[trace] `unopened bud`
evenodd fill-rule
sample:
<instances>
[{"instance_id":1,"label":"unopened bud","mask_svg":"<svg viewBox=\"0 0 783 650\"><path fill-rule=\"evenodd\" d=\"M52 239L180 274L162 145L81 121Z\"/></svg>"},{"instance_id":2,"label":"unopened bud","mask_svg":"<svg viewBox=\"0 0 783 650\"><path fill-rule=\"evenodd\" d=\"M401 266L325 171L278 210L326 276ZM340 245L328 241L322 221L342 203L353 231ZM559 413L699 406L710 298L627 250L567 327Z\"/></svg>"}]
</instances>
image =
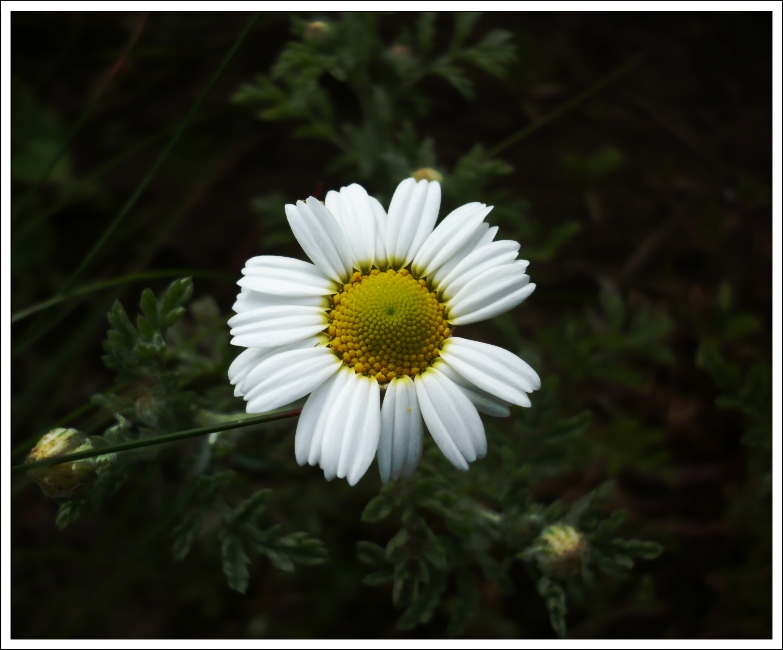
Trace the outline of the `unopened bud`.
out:
<instances>
[{"instance_id":1,"label":"unopened bud","mask_svg":"<svg viewBox=\"0 0 783 650\"><path fill-rule=\"evenodd\" d=\"M437 170L430 168L420 168L412 173L411 175L417 182L422 180L443 182L443 177Z\"/></svg>"},{"instance_id":2,"label":"unopened bud","mask_svg":"<svg viewBox=\"0 0 783 650\"><path fill-rule=\"evenodd\" d=\"M312 21L306 26L304 36L307 41L315 43L321 42L330 30L329 24L323 21Z\"/></svg>"},{"instance_id":3,"label":"unopened bud","mask_svg":"<svg viewBox=\"0 0 783 650\"><path fill-rule=\"evenodd\" d=\"M401 44L397 44L390 47L387 52L388 57L394 61L403 62L408 62L412 60L411 51L408 46Z\"/></svg>"},{"instance_id":4,"label":"unopened bud","mask_svg":"<svg viewBox=\"0 0 783 650\"><path fill-rule=\"evenodd\" d=\"M93 484L97 476L96 464L94 457L30 470L27 474L36 481L46 495L54 499L72 499L83 495ZM92 441L83 433L74 429L57 428L44 435L27 457L27 463L54 457L93 449Z\"/></svg>"},{"instance_id":5,"label":"unopened bud","mask_svg":"<svg viewBox=\"0 0 783 650\"><path fill-rule=\"evenodd\" d=\"M544 574L554 578L566 578L580 573L587 545L582 534L572 526L563 524L557 524L545 528L540 534L535 543L535 554L539 567Z\"/></svg>"}]
</instances>

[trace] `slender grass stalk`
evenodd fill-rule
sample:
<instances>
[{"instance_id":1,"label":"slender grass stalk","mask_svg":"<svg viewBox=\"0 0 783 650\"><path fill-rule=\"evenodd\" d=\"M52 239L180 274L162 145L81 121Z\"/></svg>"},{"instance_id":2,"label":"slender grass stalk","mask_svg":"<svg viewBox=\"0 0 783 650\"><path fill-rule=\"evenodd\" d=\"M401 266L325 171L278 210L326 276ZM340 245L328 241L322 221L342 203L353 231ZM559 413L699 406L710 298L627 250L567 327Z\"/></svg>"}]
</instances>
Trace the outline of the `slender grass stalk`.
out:
<instances>
[{"instance_id":1,"label":"slender grass stalk","mask_svg":"<svg viewBox=\"0 0 783 650\"><path fill-rule=\"evenodd\" d=\"M497 144L486 152L487 158L493 158L509 147L533 133L551 121L587 100L632 70L641 60L642 56L637 56L614 70L581 93L568 100L549 113Z\"/></svg>"},{"instance_id":2,"label":"slender grass stalk","mask_svg":"<svg viewBox=\"0 0 783 650\"><path fill-rule=\"evenodd\" d=\"M158 171L178 142L200 107L204 100L226 68L260 16L260 12L256 12L251 18L244 30L239 36L199 97L181 123L166 146L160 154L151 168L99 239L88 253L63 287L60 293L66 292L72 285L97 254L134 205Z\"/></svg>"},{"instance_id":3,"label":"slender grass stalk","mask_svg":"<svg viewBox=\"0 0 783 650\"><path fill-rule=\"evenodd\" d=\"M252 17L197 100L184 119L177 128L172 137L151 168L105 231L62 288L57 295L61 296L67 292L99 251L136 202L153 178L174 147L200 107L203 101L225 69L232 58L260 16L258 11ZM26 349L52 327L51 323L46 324L40 314L29 327L23 341L12 348L12 356L15 357Z\"/></svg>"},{"instance_id":4,"label":"slender grass stalk","mask_svg":"<svg viewBox=\"0 0 783 650\"><path fill-rule=\"evenodd\" d=\"M103 447L76 453L52 457L33 462L11 467L11 473L15 474L37 468L51 466L98 456L183 440L212 433L285 419L300 416L301 408L287 411L269 413L204 427L196 428L116 445Z\"/></svg>"},{"instance_id":5,"label":"slender grass stalk","mask_svg":"<svg viewBox=\"0 0 783 650\"><path fill-rule=\"evenodd\" d=\"M20 200L12 210L11 221L15 221L45 182L58 163L69 148L71 144L91 114L93 110L134 47L146 23L148 14L144 13L132 35L119 57L99 83L87 106L66 137L65 141L44 170L41 176Z\"/></svg>"},{"instance_id":6,"label":"slender grass stalk","mask_svg":"<svg viewBox=\"0 0 783 650\"><path fill-rule=\"evenodd\" d=\"M80 287L66 294L57 295L18 311L12 315L11 324L15 323L35 313L49 308L69 299L88 294L107 288L143 280L172 277L182 277L187 276L200 277L230 282L234 282L235 278L223 273L185 269L187 270L160 270L130 274L93 283Z\"/></svg>"}]
</instances>

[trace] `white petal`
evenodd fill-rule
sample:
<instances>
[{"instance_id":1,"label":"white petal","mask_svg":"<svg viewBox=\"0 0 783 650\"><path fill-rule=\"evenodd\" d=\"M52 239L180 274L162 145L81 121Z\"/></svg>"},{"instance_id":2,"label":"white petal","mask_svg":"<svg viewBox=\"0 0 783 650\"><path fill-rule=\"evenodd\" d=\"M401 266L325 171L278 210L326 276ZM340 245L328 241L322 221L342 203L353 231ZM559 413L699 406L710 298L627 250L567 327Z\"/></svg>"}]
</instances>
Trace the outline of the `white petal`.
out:
<instances>
[{"instance_id":1,"label":"white petal","mask_svg":"<svg viewBox=\"0 0 783 650\"><path fill-rule=\"evenodd\" d=\"M340 397L351 375L355 374L352 369L343 366L334 374L331 386L325 399L325 403L315 424L307 460L308 464L313 465L320 464L323 450L324 433L331 420L335 420L334 428L340 431L339 426L342 416Z\"/></svg>"},{"instance_id":2,"label":"white petal","mask_svg":"<svg viewBox=\"0 0 783 650\"><path fill-rule=\"evenodd\" d=\"M397 246L401 232L407 226L410 231L410 225L405 221L405 217L411 197L417 187L416 181L412 178L407 178L398 185L392 197L388 211L386 235L386 249L390 266L401 266L407 251L400 251L401 246Z\"/></svg>"},{"instance_id":3,"label":"white petal","mask_svg":"<svg viewBox=\"0 0 783 650\"><path fill-rule=\"evenodd\" d=\"M259 256L249 259L242 271L245 276L236 283L243 287L262 293L286 296L309 296L324 295L336 293L338 289L337 285L313 264L292 258L273 256Z\"/></svg>"},{"instance_id":4,"label":"white petal","mask_svg":"<svg viewBox=\"0 0 783 650\"><path fill-rule=\"evenodd\" d=\"M504 296L480 309L456 318L449 320L453 326L464 325L488 320L508 311L519 305L536 289L536 283L531 283L521 287L506 296Z\"/></svg>"},{"instance_id":5,"label":"white petal","mask_svg":"<svg viewBox=\"0 0 783 650\"><path fill-rule=\"evenodd\" d=\"M464 318L458 323L456 319L469 316L476 312L499 303L506 308L494 314L501 313L520 303L529 293L512 305L509 299L511 295L517 296L517 291L529 284L529 276L525 274L527 261L516 261L499 267L490 267L472 278L447 302L447 309L448 319L452 324L465 324L469 322L478 322L474 317L468 320Z\"/></svg>"},{"instance_id":6,"label":"white petal","mask_svg":"<svg viewBox=\"0 0 783 650\"><path fill-rule=\"evenodd\" d=\"M296 205L286 205L285 210L288 221L296 238L308 256L324 274L337 282L344 283L350 278L353 266L353 259L348 244L336 219L317 199L310 197L306 202L298 201Z\"/></svg>"},{"instance_id":7,"label":"white petal","mask_svg":"<svg viewBox=\"0 0 783 650\"><path fill-rule=\"evenodd\" d=\"M425 240L413 261L412 268L415 275L422 277L434 272L463 246L473 235L492 208L479 203L471 203L457 209L446 217Z\"/></svg>"},{"instance_id":8,"label":"white petal","mask_svg":"<svg viewBox=\"0 0 783 650\"><path fill-rule=\"evenodd\" d=\"M470 382L450 366L439 358L433 366L445 375L455 383L465 394L470 400L479 412L494 417L508 417L510 414L509 402L501 399L483 390Z\"/></svg>"},{"instance_id":9,"label":"white petal","mask_svg":"<svg viewBox=\"0 0 783 650\"><path fill-rule=\"evenodd\" d=\"M375 457L378 446L381 426L380 388L375 378L355 375L358 380L357 387L361 386L363 390L358 390L353 394L347 410L348 423L355 422L354 426L346 425L340 457L337 476L347 478L349 485L353 486L363 477Z\"/></svg>"},{"instance_id":10,"label":"white petal","mask_svg":"<svg viewBox=\"0 0 783 650\"><path fill-rule=\"evenodd\" d=\"M375 263L381 271L385 271L388 267L386 244L387 214L378 200L373 197L369 197L373 210L376 221Z\"/></svg>"},{"instance_id":11,"label":"white petal","mask_svg":"<svg viewBox=\"0 0 783 650\"><path fill-rule=\"evenodd\" d=\"M332 191L327 193L326 206L336 218L352 251L355 267L361 271L368 273L373 263L375 255L376 227L376 218L366 190L356 183L341 189L339 193Z\"/></svg>"},{"instance_id":12,"label":"white petal","mask_svg":"<svg viewBox=\"0 0 783 650\"><path fill-rule=\"evenodd\" d=\"M381 411L381 435L378 447L378 462L380 475L383 483L403 477L407 477L414 471L420 460L423 446L423 423L413 380L406 376L402 376L391 381L387 387Z\"/></svg>"},{"instance_id":13,"label":"white petal","mask_svg":"<svg viewBox=\"0 0 783 650\"><path fill-rule=\"evenodd\" d=\"M358 375L350 369L342 367L329 397L330 405L319 420L317 427L321 429L321 448L319 464L324 471L324 475L327 480L331 480L337 476L338 469L343 442L349 425L356 425L348 422L349 412L353 415L358 414L357 409L351 409L355 404L354 398L356 393L361 390L363 384L358 381Z\"/></svg>"},{"instance_id":14,"label":"white petal","mask_svg":"<svg viewBox=\"0 0 783 650\"><path fill-rule=\"evenodd\" d=\"M476 248L461 260L438 285L438 289L444 300L448 300L458 293L468 282L488 269L508 264L515 260L519 249L519 243L508 240L503 240Z\"/></svg>"},{"instance_id":15,"label":"white petal","mask_svg":"<svg viewBox=\"0 0 783 650\"><path fill-rule=\"evenodd\" d=\"M485 232L475 248L479 248L489 244L493 241L499 229L498 225L489 228L487 232Z\"/></svg>"},{"instance_id":16,"label":"white petal","mask_svg":"<svg viewBox=\"0 0 783 650\"><path fill-rule=\"evenodd\" d=\"M232 344L245 347L269 348L288 344L315 335L328 327L328 317L325 311L316 308L297 306L273 306L265 307L235 315L228 321L231 326Z\"/></svg>"},{"instance_id":17,"label":"white petal","mask_svg":"<svg viewBox=\"0 0 783 650\"><path fill-rule=\"evenodd\" d=\"M459 469L467 471L468 463L486 455L486 439L482 422L474 406L458 386L435 368L430 367L422 374L415 377L417 395L423 418L435 442L450 462Z\"/></svg>"},{"instance_id":18,"label":"white petal","mask_svg":"<svg viewBox=\"0 0 783 650\"><path fill-rule=\"evenodd\" d=\"M432 276L433 285L440 291L442 287L442 280L449 275L454 268L468 255L473 252L484 236L489 229L488 223L482 222L472 236L460 249L438 268Z\"/></svg>"},{"instance_id":19,"label":"white petal","mask_svg":"<svg viewBox=\"0 0 783 650\"><path fill-rule=\"evenodd\" d=\"M526 394L540 388L540 380L536 372L524 361L512 353L496 346L457 337L451 337L446 341L441 352L441 359L469 381L488 393L508 402L522 406L530 406L530 401Z\"/></svg>"},{"instance_id":20,"label":"white petal","mask_svg":"<svg viewBox=\"0 0 783 650\"><path fill-rule=\"evenodd\" d=\"M341 363L337 356L328 348L319 346L311 348L292 350L271 357L260 363L253 372L258 374L259 379L250 391L246 392L245 398L248 402L247 413L260 413L269 411L294 401L310 393L340 368Z\"/></svg>"},{"instance_id":21,"label":"white petal","mask_svg":"<svg viewBox=\"0 0 783 650\"><path fill-rule=\"evenodd\" d=\"M327 403L328 397L338 373L335 373L314 390L308 398L299 417L295 438L295 452L297 463L301 466L307 464L311 451L314 434L318 420ZM319 454L320 452L320 440L319 442Z\"/></svg>"},{"instance_id":22,"label":"white petal","mask_svg":"<svg viewBox=\"0 0 783 650\"><path fill-rule=\"evenodd\" d=\"M228 369L228 375L230 383L235 386L234 395L238 397L244 395L239 388L239 385L247 374L254 368L258 361L270 351L264 348L250 348L245 350L237 356Z\"/></svg>"},{"instance_id":23,"label":"white petal","mask_svg":"<svg viewBox=\"0 0 783 650\"><path fill-rule=\"evenodd\" d=\"M400 268L409 264L433 229L440 206L441 193L439 182L422 180L417 183L411 179L407 179L398 186L392 199L387 224L387 250L391 266Z\"/></svg>"},{"instance_id":24,"label":"white petal","mask_svg":"<svg viewBox=\"0 0 783 650\"><path fill-rule=\"evenodd\" d=\"M326 297L322 295L300 296L289 296L261 293L242 287L232 308L233 311L240 313L254 309L271 306L294 305L317 307L324 309L328 309L328 301Z\"/></svg>"},{"instance_id":25,"label":"white petal","mask_svg":"<svg viewBox=\"0 0 783 650\"><path fill-rule=\"evenodd\" d=\"M316 347L325 343L326 339L324 335L311 336L289 344L270 348L251 348L251 350L258 350L260 354L254 355L240 367L236 369L233 378L229 369L230 382L238 388L234 393L238 396L247 395L264 376L266 369L257 370L259 366L268 359L282 353L290 351Z\"/></svg>"},{"instance_id":26,"label":"white petal","mask_svg":"<svg viewBox=\"0 0 783 650\"><path fill-rule=\"evenodd\" d=\"M459 386L460 390L467 396L478 412L493 417L510 417L510 410L508 404L489 395L483 391L476 391L465 387ZM526 404L521 405L530 407L531 405L529 398Z\"/></svg>"},{"instance_id":27,"label":"white petal","mask_svg":"<svg viewBox=\"0 0 783 650\"><path fill-rule=\"evenodd\" d=\"M271 319L275 319L285 317L298 317L306 320L312 316L320 316L326 313L323 308L297 305L271 305L261 307L236 314L229 319L227 323L232 328L232 332L244 327L258 324Z\"/></svg>"},{"instance_id":28,"label":"white petal","mask_svg":"<svg viewBox=\"0 0 783 650\"><path fill-rule=\"evenodd\" d=\"M428 185L426 198L422 210L417 216L417 227L415 236L408 249L405 260L405 265L409 264L414 258L427 238L432 232L439 212L441 201L441 189L440 184L436 181L430 181Z\"/></svg>"}]
</instances>

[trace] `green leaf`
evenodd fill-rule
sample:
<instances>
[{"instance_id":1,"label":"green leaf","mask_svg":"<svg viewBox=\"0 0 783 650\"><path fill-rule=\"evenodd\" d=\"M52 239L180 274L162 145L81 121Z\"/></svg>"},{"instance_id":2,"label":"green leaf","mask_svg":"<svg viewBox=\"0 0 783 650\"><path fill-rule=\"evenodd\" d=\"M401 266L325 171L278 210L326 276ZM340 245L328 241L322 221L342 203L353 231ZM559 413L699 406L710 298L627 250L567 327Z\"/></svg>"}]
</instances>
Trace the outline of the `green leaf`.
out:
<instances>
[{"instance_id":1,"label":"green leaf","mask_svg":"<svg viewBox=\"0 0 783 650\"><path fill-rule=\"evenodd\" d=\"M393 508L393 504L384 495L380 495L373 498L364 509L361 517L362 521L369 523L374 523L382 520L389 516Z\"/></svg>"},{"instance_id":2,"label":"green leaf","mask_svg":"<svg viewBox=\"0 0 783 650\"><path fill-rule=\"evenodd\" d=\"M295 572L295 565L287 555L283 553L279 553L271 548L266 548L262 550L275 567L283 571L290 572Z\"/></svg>"},{"instance_id":3,"label":"green leaf","mask_svg":"<svg viewBox=\"0 0 783 650\"><path fill-rule=\"evenodd\" d=\"M475 95L473 83L466 77L462 69L454 65L449 64L444 61L434 63L430 69L431 73L441 77L447 81L467 99L472 99Z\"/></svg>"},{"instance_id":4,"label":"green leaf","mask_svg":"<svg viewBox=\"0 0 783 650\"><path fill-rule=\"evenodd\" d=\"M599 523L593 536L597 540L605 539L608 535L616 530L625 520L627 516L627 512L621 509L615 511L606 519Z\"/></svg>"},{"instance_id":5,"label":"green leaf","mask_svg":"<svg viewBox=\"0 0 783 650\"><path fill-rule=\"evenodd\" d=\"M612 545L627 552L631 556L647 560L654 560L663 552L664 548L661 544L653 541L647 541L635 539L628 540L619 538L612 541Z\"/></svg>"},{"instance_id":6,"label":"green leaf","mask_svg":"<svg viewBox=\"0 0 783 650\"><path fill-rule=\"evenodd\" d=\"M445 589L445 582L442 580L433 580L424 589L419 589L408 607L399 620L397 625L397 629L402 631L411 629L430 620L435 609L439 603L442 594Z\"/></svg>"},{"instance_id":7,"label":"green leaf","mask_svg":"<svg viewBox=\"0 0 783 650\"><path fill-rule=\"evenodd\" d=\"M87 502L84 498L79 500L71 500L61 504L58 510L56 521L56 525L59 530L63 530L68 526L73 523L80 517L84 510Z\"/></svg>"},{"instance_id":8,"label":"green leaf","mask_svg":"<svg viewBox=\"0 0 783 650\"><path fill-rule=\"evenodd\" d=\"M222 565L229 587L241 593L245 593L248 585L249 577L248 565L250 561L241 542L238 537L223 530L222 533L221 545Z\"/></svg>"},{"instance_id":9,"label":"green leaf","mask_svg":"<svg viewBox=\"0 0 783 650\"><path fill-rule=\"evenodd\" d=\"M567 611L565 593L560 585L546 577L542 577L537 584L538 592L544 599L550 618L550 622L554 630L559 637L564 637L566 633L566 627L565 618Z\"/></svg>"},{"instance_id":10,"label":"green leaf","mask_svg":"<svg viewBox=\"0 0 783 650\"><path fill-rule=\"evenodd\" d=\"M481 12L467 12L462 11L454 13L454 20L455 30L452 45L452 49L456 49L460 48L472 30L474 25L481 15Z\"/></svg>"},{"instance_id":11,"label":"green leaf","mask_svg":"<svg viewBox=\"0 0 783 650\"><path fill-rule=\"evenodd\" d=\"M380 571L369 574L363 578L363 583L369 586L376 586L392 582L394 577L392 570Z\"/></svg>"},{"instance_id":12,"label":"green leaf","mask_svg":"<svg viewBox=\"0 0 783 650\"><path fill-rule=\"evenodd\" d=\"M357 557L362 563L372 567L378 568L387 566L386 553L385 549L379 545L375 543L367 541L359 541L357 544Z\"/></svg>"},{"instance_id":13,"label":"green leaf","mask_svg":"<svg viewBox=\"0 0 783 650\"><path fill-rule=\"evenodd\" d=\"M258 490L238 505L227 519L226 523L232 525L237 525L255 521L265 509L272 492L273 491L268 488Z\"/></svg>"},{"instance_id":14,"label":"green leaf","mask_svg":"<svg viewBox=\"0 0 783 650\"><path fill-rule=\"evenodd\" d=\"M171 533L175 538L173 546L173 555L176 560L183 560L189 553L196 538L202 527L204 510L199 508L192 511L182 521Z\"/></svg>"},{"instance_id":15,"label":"green leaf","mask_svg":"<svg viewBox=\"0 0 783 650\"><path fill-rule=\"evenodd\" d=\"M154 294L150 288L145 288L142 293L140 304L142 311L146 317L152 330L156 330L160 328L158 308L158 301Z\"/></svg>"},{"instance_id":16,"label":"green leaf","mask_svg":"<svg viewBox=\"0 0 783 650\"><path fill-rule=\"evenodd\" d=\"M426 56L432 48L434 44L435 30L435 24L437 17L436 12L423 12L420 16L416 24L418 41L418 48L419 52L422 56Z\"/></svg>"},{"instance_id":17,"label":"green leaf","mask_svg":"<svg viewBox=\"0 0 783 650\"><path fill-rule=\"evenodd\" d=\"M475 578L468 570L460 570L457 576L457 590L456 603L452 611L447 629L447 635L451 638L456 637L463 633L467 625L477 612L479 604L479 595L475 585Z\"/></svg>"},{"instance_id":18,"label":"green leaf","mask_svg":"<svg viewBox=\"0 0 783 650\"><path fill-rule=\"evenodd\" d=\"M483 69L494 76L502 77L505 72L505 67L515 59L515 47L508 42L511 38L511 33L503 30L493 30L486 35L477 45L462 52L459 57Z\"/></svg>"}]
</instances>

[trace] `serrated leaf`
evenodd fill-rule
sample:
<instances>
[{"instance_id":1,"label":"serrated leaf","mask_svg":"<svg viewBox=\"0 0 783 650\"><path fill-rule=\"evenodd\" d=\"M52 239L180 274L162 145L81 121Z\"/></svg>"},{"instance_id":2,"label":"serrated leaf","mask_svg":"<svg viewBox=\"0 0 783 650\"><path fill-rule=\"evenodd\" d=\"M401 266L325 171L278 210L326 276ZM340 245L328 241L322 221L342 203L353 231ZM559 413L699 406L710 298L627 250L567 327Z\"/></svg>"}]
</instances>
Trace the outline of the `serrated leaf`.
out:
<instances>
[{"instance_id":1,"label":"serrated leaf","mask_svg":"<svg viewBox=\"0 0 783 650\"><path fill-rule=\"evenodd\" d=\"M420 54L425 57L429 52L434 44L435 28L435 24L437 16L436 12L422 12L416 24L418 43L418 49Z\"/></svg>"},{"instance_id":2,"label":"serrated leaf","mask_svg":"<svg viewBox=\"0 0 783 650\"><path fill-rule=\"evenodd\" d=\"M238 505L231 514L225 523L233 525L238 525L256 520L264 510L272 492L273 491L268 488L258 490Z\"/></svg>"},{"instance_id":3,"label":"serrated leaf","mask_svg":"<svg viewBox=\"0 0 783 650\"><path fill-rule=\"evenodd\" d=\"M391 558L405 545L408 540L408 533L406 529L402 528L392 538L387 544L386 549L386 557Z\"/></svg>"},{"instance_id":4,"label":"serrated leaf","mask_svg":"<svg viewBox=\"0 0 783 650\"><path fill-rule=\"evenodd\" d=\"M635 539L628 540L624 539L616 539L612 541L613 545L624 550L632 556L647 560L654 560L663 552L664 548L661 544L653 541L647 541Z\"/></svg>"},{"instance_id":5,"label":"serrated leaf","mask_svg":"<svg viewBox=\"0 0 783 650\"><path fill-rule=\"evenodd\" d=\"M140 303L141 309L149 322L150 329L153 331L159 329L160 325L159 321L158 304L158 300L150 288L145 288L142 293Z\"/></svg>"},{"instance_id":6,"label":"serrated leaf","mask_svg":"<svg viewBox=\"0 0 783 650\"><path fill-rule=\"evenodd\" d=\"M295 572L295 565L285 553L281 553L269 548L264 548L263 553L265 554L275 567L283 571L290 572Z\"/></svg>"},{"instance_id":7,"label":"serrated leaf","mask_svg":"<svg viewBox=\"0 0 783 650\"><path fill-rule=\"evenodd\" d=\"M376 586L384 584L387 584L393 580L393 574L391 570L387 571L380 571L369 574L363 578L363 583L369 586Z\"/></svg>"},{"instance_id":8,"label":"serrated leaf","mask_svg":"<svg viewBox=\"0 0 783 650\"><path fill-rule=\"evenodd\" d=\"M456 604L452 611L447 629L447 635L452 638L456 637L463 633L467 625L477 612L479 603L479 595L475 585L475 579L469 571L462 570L458 573L457 580L457 587Z\"/></svg>"},{"instance_id":9,"label":"serrated leaf","mask_svg":"<svg viewBox=\"0 0 783 650\"><path fill-rule=\"evenodd\" d=\"M76 521L82 514L87 503L83 498L79 500L71 500L61 504L58 510L56 521L56 526L59 530L63 530L68 526Z\"/></svg>"},{"instance_id":10,"label":"serrated leaf","mask_svg":"<svg viewBox=\"0 0 783 650\"><path fill-rule=\"evenodd\" d=\"M250 561L241 542L238 537L229 533L223 532L221 542L221 553L223 570L227 580L229 587L241 593L245 593L248 585L249 577L248 565Z\"/></svg>"},{"instance_id":11,"label":"serrated leaf","mask_svg":"<svg viewBox=\"0 0 783 650\"><path fill-rule=\"evenodd\" d=\"M374 523L382 520L389 516L393 508L393 504L384 495L380 495L375 497L367 504L362 513L361 519L365 522L370 523Z\"/></svg>"},{"instance_id":12,"label":"serrated leaf","mask_svg":"<svg viewBox=\"0 0 783 650\"><path fill-rule=\"evenodd\" d=\"M559 637L564 637L566 633L565 617L567 612L565 594L561 586L555 582L546 577L542 577L537 584L538 592L544 599L550 618L550 622L554 630Z\"/></svg>"},{"instance_id":13,"label":"serrated leaf","mask_svg":"<svg viewBox=\"0 0 783 650\"><path fill-rule=\"evenodd\" d=\"M204 509L196 509L187 515L185 519L171 532L175 539L173 546L173 555L175 560L182 560L188 555L197 536L201 529L203 520L204 513Z\"/></svg>"},{"instance_id":14,"label":"serrated leaf","mask_svg":"<svg viewBox=\"0 0 783 650\"><path fill-rule=\"evenodd\" d=\"M467 99L473 99L475 95L473 83L466 77L462 69L457 66L441 63L430 68L432 73L443 78L447 81Z\"/></svg>"},{"instance_id":15,"label":"serrated leaf","mask_svg":"<svg viewBox=\"0 0 783 650\"><path fill-rule=\"evenodd\" d=\"M604 520L599 523L595 531L594 537L597 541L605 538L622 524L625 520L627 516L627 512L621 509L613 512L612 513L609 518Z\"/></svg>"},{"instance_id":16,"label":"serrated leaf","mask_svg":"<svg viewBox=\"0 0 783 650\"><path fill-rule=\"evenodd\" d=\"M362 563L372 567L383 567L387 565L386 552L383 547L375 543L367 541L359 541L357 544L357 557Z\"/></svg>"},{"instance_id":17,"label":"serrated leaf","mask_svg":"<svg viewBox=\"0 0 783 650\"><path fill-rule=\"evenodd\" d=\"M396 626L398 630L411 630L419 624L428 622L432 616L434 610L439 603L442 594L445 588L445 584L443 580L433 580L424 588L417 591L408 607L399 620Z\"/></svg>"},{"instance_id":18,"label":"serrated leaf","mask_svg":"<svg viewBox=\"0 0 783 650\"><path fill-rule=\"evenodd\" d=\"M481 12L467 12L461 11L454 13L455 32L452 44L452 48L459 48L463 43L472 30L474 25L481 15Z\"/></svg>"}]
</instances>

